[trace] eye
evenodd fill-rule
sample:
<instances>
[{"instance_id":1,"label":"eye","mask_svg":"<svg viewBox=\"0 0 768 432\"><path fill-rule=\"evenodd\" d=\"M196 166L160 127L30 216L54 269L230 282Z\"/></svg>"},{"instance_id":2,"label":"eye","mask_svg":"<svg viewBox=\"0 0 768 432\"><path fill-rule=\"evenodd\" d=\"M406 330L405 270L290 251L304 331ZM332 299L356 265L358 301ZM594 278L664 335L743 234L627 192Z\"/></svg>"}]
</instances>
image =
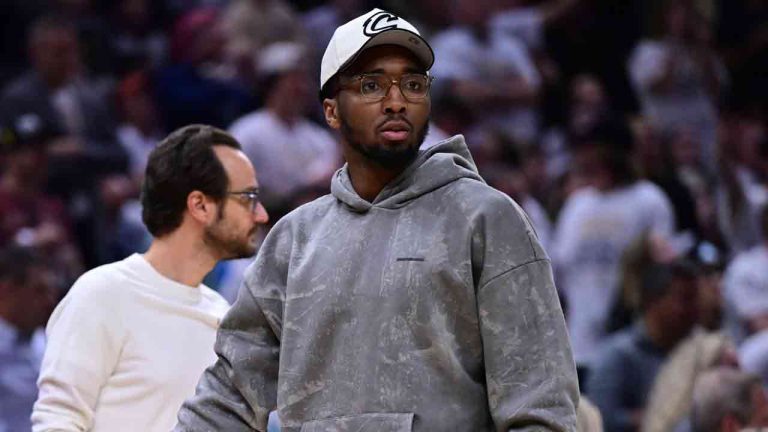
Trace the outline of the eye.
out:
<instances>
[{"instance_id":1,"label":"eye","mask_svg":"<svg viewBox=\"0 0 768 432\"><path fill-rule=\"evenodd\" d=\"M421 92L424 87L424 80L420 77L407 77L403 79L403 85L406 90L414 92Z\"/></svg>"},{"instance_id":2,"label":"eye","mask_svg":"<svg viewBox=\"0 0 768 432\"><path fill-rule=\"evenodd\" d=\"M378 92L383 87L379 83L376 78L372 77L363 77L361 81L361 89L364 94L370 94Z\"/></svg>"}]
</instances>

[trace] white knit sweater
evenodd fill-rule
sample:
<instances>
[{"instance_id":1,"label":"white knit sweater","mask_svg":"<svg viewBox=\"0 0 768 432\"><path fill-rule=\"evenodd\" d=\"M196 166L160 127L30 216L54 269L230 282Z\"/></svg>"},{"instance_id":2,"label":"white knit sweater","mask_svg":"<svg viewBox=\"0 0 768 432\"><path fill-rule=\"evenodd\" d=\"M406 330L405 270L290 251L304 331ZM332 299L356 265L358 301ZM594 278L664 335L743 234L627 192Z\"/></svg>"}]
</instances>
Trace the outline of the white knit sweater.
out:
<instances>
[{"instance_id":1,"label":"white knit sweater","mask_svg":"<svg viewBox=\"0 0 768 432\"><path fill-rule=\"evenodd\" d=\"M218 294L206 286L190 287L161 276L141 255L135 254L125 260L100 267L86 273L74 285L54 312L47 326L48 343L38 382L40 391L32 416L33 432L56 430L71 431L168 431L174 426L178 409L186 398L192 396L200 375L216 358L213 347L219 322L228 308L227 302Z\"/></svg>"}]
</instances>

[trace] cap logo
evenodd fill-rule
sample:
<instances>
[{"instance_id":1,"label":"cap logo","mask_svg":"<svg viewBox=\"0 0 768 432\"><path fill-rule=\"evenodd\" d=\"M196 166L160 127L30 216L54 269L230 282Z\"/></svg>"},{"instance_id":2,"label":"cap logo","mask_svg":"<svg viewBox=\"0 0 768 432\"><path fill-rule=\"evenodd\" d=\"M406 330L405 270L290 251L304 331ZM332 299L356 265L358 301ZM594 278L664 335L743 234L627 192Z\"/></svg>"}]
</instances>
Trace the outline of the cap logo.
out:
<instances>
[{"instance_id":1,"label":"cap logo","mask_svg":"<svg viewBox=\"0 0 768 432\"><path fill-rule=\"evenodd\" d=\"M366 36L371 37L379 33L392 29L397 28L397 22L399 17L387 12L382 11L375 14L366 20L363 25L363 32Z\"/></svg>"}]
</instances>

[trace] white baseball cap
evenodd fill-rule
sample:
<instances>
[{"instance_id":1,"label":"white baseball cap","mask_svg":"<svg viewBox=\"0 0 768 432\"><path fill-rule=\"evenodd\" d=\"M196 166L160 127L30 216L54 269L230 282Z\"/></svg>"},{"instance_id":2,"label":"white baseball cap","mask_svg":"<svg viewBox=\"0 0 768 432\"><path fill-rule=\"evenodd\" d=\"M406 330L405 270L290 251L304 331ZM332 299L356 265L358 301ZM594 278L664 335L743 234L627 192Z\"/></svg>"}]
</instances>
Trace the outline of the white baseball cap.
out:
<instances>
[{"instance_id":1,"label":"white baseball cap","mask_svg":"<svg viewBox=\"0 0 768 432\"><path fill-rule=\"evenodd\" d=\"M411 51L424 65L428 71L434 63L434 53L429 45L414 26L405 20L389 12L379 9L374 9L369 12L346 23L336 29L326 49L321 62L320 83L321 88L335 75L350 65L365 49L381 45L395 45L403 47Z\"/></svg>"}]
</instances>

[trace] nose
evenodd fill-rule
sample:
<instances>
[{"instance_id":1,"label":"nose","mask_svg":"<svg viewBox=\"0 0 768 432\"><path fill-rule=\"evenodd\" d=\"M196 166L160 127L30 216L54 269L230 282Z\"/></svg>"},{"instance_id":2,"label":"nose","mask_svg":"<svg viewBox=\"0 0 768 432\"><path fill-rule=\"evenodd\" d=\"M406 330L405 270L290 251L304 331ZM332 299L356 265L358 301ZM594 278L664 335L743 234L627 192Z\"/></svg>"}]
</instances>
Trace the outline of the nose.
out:
<instances>
[{"instance_id":1,"label":"nose","mask_svg":"<svg viewBox=\"0 0 768 432\"><path fill-rule=\"evenodd\" d=\"M399 83L395 84L393 83L390 87L387 95L384 100L383 108L386 113L401 113L405 112L406 108L407 101L404 96L400 88Z\"/></svg>"},{"instance_id":2,"label":"nose","mask_svg":"<svg viewBox=\"0 0 768 432\"><path fill-rule=\"evenodd\" d=\"M269 216L264 206L259 202L256 209L253 213L254 222L258 224L266 224L269 220Z\"/></svg>"}]
</instances>

